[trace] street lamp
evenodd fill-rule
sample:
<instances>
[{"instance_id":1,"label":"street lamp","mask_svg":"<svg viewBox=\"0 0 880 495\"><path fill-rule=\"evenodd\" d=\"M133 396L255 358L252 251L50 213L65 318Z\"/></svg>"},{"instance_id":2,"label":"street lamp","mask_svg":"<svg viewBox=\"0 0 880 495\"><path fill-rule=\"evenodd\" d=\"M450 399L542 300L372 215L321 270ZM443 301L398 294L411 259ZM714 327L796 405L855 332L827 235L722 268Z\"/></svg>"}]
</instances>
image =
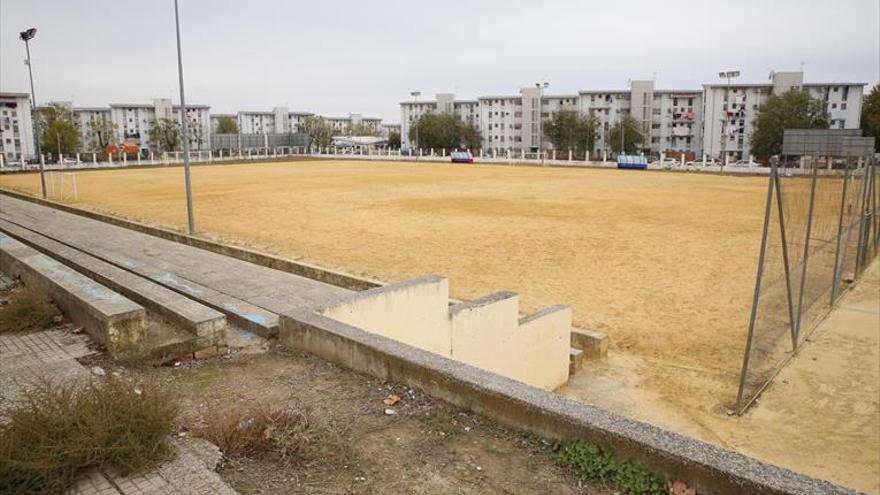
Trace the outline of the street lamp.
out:
<instances>
[{"instance_id":1,"label":"street lamp","mask_svg":"<svg viewBox=\"0 0 880 495\"><path fill-rule=\"evenodd\" d=\"M728 159L727 150L727 141L728 137L727 135L728 119L727 110L725 108L724 119L722 126L722 149L721 172L723 174L724 166ZM731 79L736 78L740 76L740 71L736 70L731 70L727 71L723 71L719 72L719 78L726 79L727 82L724 101L728 103L730 91Z\"/></svg>"},{"instance_id":2,"label":"street lamp","mask_svg":"<svg viewBox=\"0 0 880 495\"><path fill-rule=\"evenodd\" d=\"M194 235L195 231L191 184L191 179L189 159L189 138L184 91L184 84L179 23L178 0L174 0L178 64L180 94L181 108L180 112L181 116L182 136L184 159L185 185L187 209L188 227L188 234Z\"/></svg>"},{"instance_id":3,"label":"street lamp","mask_svg":"<svg viewBox=\"0 0 880 495\"><path fill-rule=\"evenodd\" d=\"M545 81L546 82L538 82L534 84L538 90L538 136L539 142L538 151L542 159L542 165L544 164L543 143L543 119L542 115L543 95L543 90L549 87L549 83Z\"/></svg>"},{"instance_id":4,"label":"street lamp","mask_svg":"<svg viewBox=\"0 0 880 495\"><path fill-rule=\"evenodd\" d=\"M422 95L420 91L411 91L410 94L412 96L414 105L413 107L413 111L415 111L415 104L418 97ZM419 141L418 136L418 124L416 121L415 128L416 136L415 140L417 146Z\"/></svg>"},{"instance_id":5,"label":"street lamp","mask_svg":"<svg viewBox=\"0 0 880 495\"><path fill-rule=\"evenodd\" d=\"M36 154L40 164L41 195L43 199L46 199L46 187L44 171L44 164L41 158L41 151L39 129L37 125L36 104L32 67L29 49L29 41L35 37L37 31L36 28L30 28L20 33L20 39L25 42L27 56L26 63L28 67L31 91L31 116L34 135L34 139Z\"/></svg>"}]
</instances>

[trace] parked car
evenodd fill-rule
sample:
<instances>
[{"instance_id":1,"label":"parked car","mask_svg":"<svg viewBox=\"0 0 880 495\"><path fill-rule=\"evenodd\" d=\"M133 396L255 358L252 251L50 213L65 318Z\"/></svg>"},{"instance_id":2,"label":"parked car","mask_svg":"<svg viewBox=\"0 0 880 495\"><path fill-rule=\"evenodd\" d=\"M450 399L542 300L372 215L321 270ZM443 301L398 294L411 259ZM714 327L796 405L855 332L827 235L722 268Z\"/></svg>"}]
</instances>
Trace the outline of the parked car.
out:
<instances>
[{"instance_id":1,"label":"parked car","mask_svg":"<svg viewBox=\"0 0 880 495\"><path fill-rule=\"evenodd\" d=\"M71 158L63 158L62 161L63 164L76 164L79 162L75 159Z\"/></svg>"}]
</instances>

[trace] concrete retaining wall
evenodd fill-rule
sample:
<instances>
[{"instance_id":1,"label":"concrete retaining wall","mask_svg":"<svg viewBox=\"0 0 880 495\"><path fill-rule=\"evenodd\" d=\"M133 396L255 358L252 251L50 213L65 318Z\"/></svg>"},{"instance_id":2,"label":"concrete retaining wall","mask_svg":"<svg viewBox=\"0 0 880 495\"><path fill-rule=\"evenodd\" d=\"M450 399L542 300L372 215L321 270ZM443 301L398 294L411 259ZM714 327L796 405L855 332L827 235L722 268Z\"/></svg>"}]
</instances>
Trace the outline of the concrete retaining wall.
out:
<instances>
[{"instance_id":1,"label":"concrete retaining wall","mask_svg":"<svg viewBox=\"0 0 880 495\"><path fill-rule=\"evenodd\" d=\"M518 317L519 305L518 295L510 292L500 292L467 303L449 304L449 285L447 279L437 276L429 276L352 294L328 307L316 311L324 316L382 336L548 390L553 390L568 380L571 322L571 310L563 306L556 306L522 319Z\"/></svg>"},{"instance_id":2,"label":"concrete retaining wall","mask_svg":"<svg viewBox=\"0 0 880 495\"><path fill-rule=\"evenodd\" d=\"M283 345L311 353L354 370L370 374L384 380L407 383L449 403L474 411L512 427L555 439L582 439L606 445L620 456L640 461L674 479L685 481L701 495L782 495L856 494L856 492L824 481L818 480L643 423L566 398L469 365L368 332L305 309L298 309L281 316L279 338Z\"/></svg>"}]
</instances>

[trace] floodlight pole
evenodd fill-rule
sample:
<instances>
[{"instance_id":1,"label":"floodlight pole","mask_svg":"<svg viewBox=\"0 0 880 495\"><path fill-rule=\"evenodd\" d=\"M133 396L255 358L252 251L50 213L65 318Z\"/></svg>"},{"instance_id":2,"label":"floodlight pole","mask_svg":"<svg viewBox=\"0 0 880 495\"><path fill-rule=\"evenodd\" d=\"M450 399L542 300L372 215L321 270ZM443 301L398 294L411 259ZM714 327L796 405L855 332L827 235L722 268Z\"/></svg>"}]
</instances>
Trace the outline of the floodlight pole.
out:
<instances>
[{"instance_id":1,"label":"floodlight pole","mask_svg":"<svg viewBox=\"0 0 880 495\"><path fill-rule=\"evenodd\" d=\"M28 70L29 74L31 93L31 111L32 127L34 134L34 139L36 156L39 161L40 165L41 194L43 199L47 197L44 165L41 155L41 150L38 121L36 113L36 102L34 84L31 60L29 49L29 40L35 37L36 29L32 28L20 33L20 38L25 44Z\"/></svg>"},{"instance_id":2,"label":"floodlight pole","mask_svg":"<svg viewBox=\"0 0 880 495\"><path fill-rule=\"evenodd\" d=\"M189 139L184 90L184 84L181 49L178 6L178 0L174 0L178 66L181 108L180 112L181 116L182 140L183 145L186 200L187 208L188 232L191 236L195 234L195 229L191 185L191 179L189 159Z\"/></svg>"}]
</instances>

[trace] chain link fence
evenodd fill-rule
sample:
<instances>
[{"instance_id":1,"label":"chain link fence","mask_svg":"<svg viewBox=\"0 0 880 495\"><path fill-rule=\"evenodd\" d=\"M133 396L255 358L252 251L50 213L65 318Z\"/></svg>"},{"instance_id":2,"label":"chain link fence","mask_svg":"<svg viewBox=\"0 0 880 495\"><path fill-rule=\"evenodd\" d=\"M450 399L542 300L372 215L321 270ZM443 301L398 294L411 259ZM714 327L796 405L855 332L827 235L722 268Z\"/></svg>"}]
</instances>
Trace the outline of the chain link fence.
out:
<instances>
[{"instance_id":1,"label":"chain link fence","mask_svg":"<svg viewBox=\"0 0 880 495\"><path fill-rule=\"evenodd\" d=\"M748 408L819 323L827 315L846 288L854 282L877 253L880 240L878 210L880 191L876 160L871 157L836 160L827 159L821 165L810 157L801 160L802 168L795 170L781 168L777 163L773 164L768 183L761 247L745 352L735 410L740 414Z\"/></svg>"}]
</instances>

